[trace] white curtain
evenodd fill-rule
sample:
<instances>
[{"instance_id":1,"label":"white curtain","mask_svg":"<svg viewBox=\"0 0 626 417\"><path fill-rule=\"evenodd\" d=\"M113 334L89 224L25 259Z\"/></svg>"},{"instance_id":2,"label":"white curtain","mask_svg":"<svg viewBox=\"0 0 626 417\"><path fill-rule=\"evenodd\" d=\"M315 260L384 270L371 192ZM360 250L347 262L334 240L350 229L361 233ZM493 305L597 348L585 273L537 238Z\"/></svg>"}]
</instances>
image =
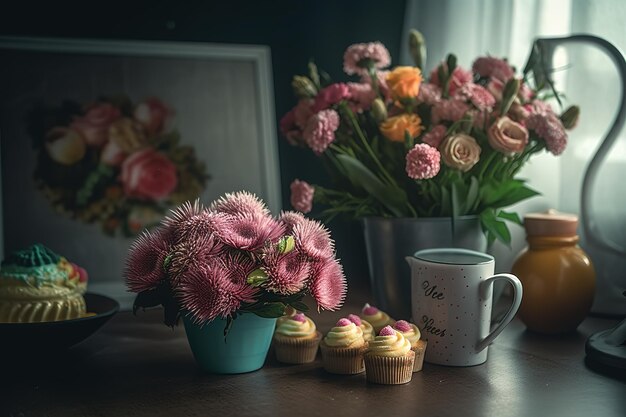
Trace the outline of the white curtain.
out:
<instances>
[{"instance_id":1,"label":"white curtain","mask_svg":"<svg viewBox=\"0 0 626 417\"><path fill-rule=\"evenodd\" d=\"M403 33L414 27L424 34L428 48L425 70L429 71L450 53L457 55L459 64L468 69L476 57L487 54L499 57L507 57L513 66L521 70L526 62L533 40L538 37L566 36L575 33L588 33L607 39L624 52L626 48L626 2L619 0L468 0L408 0ZM566 94L566 103L580 105L582 112L578 127L571 133L568 148L561 156L555 157L548 153L535 157L522 171L519 176L529 180L530 186L541 192L542 196L525 201L512 208L521 214L551 208L578 214L580 210L580 190L585 169L614 117L621 87L614 66L603 54L589 47L569 48L556 52L554 67L564 69L555 74L556 87ZM623 180L626 174L626 142L623 135L613 147L607 162L600 172L602 178L594 189L593 201L600 201L593 214L606 220L601 231L626 248L626 187ZM498 244L493 250L499 271L509 270L515 256L525 245L523 228L514 226L512 250ZM411 63L405 38L400 61L403 65Z\"/></svg>"}]
</instances>

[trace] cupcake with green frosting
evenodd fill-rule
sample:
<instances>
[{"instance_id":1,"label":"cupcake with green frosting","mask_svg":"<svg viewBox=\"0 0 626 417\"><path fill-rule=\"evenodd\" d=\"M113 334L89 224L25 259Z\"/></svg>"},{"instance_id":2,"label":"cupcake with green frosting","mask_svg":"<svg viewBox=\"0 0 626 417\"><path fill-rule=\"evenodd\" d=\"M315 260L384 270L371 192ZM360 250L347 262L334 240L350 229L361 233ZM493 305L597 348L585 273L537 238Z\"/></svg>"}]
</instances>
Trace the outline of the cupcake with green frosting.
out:
<instances>
[{"instance_id":1,"label":"cupcake with green frosting","mask_svg":"<svg viewBox=\"0 0 626 417\"><path fill-rule=\"evenodd\" d=\"M85 270L71 263L66 259L41 244L36 244L24 250L14 251L5 258L0 267L0 322L9 323L43 322L73 319L83 317L86 313L85 301L82 295L85 291L87 282L87 275Z\"/></svg>"}]
</instances>

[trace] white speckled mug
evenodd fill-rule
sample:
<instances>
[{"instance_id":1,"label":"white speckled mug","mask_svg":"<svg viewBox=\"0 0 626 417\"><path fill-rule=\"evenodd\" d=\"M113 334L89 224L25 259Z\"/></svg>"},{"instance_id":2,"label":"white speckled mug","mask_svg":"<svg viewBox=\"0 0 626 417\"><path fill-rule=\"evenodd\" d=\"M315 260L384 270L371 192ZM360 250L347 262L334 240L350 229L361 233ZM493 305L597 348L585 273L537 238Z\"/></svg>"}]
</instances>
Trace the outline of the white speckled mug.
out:
<instances>
[{"instance_id":1,"label":"white speckled mug","mask_svg":"<svg viewBox=\"0 0 626 417\"><path fill-rule=\"evenodd\" d=\"M518 278L510 274L494 274L495 261L491 255L465 249L449 248L419 250L411 257L405 258L411 267L411 293L413 319L422 332L423 339L428 341L425 357L425 362L451 366L471 366L481 364L487 360L488 346L512 319L519 308L522 297L522 285ZM504 317L490 334L493 286L494 280L505 280L513 286L514 301Z\"/></svg>"}]
</instances>

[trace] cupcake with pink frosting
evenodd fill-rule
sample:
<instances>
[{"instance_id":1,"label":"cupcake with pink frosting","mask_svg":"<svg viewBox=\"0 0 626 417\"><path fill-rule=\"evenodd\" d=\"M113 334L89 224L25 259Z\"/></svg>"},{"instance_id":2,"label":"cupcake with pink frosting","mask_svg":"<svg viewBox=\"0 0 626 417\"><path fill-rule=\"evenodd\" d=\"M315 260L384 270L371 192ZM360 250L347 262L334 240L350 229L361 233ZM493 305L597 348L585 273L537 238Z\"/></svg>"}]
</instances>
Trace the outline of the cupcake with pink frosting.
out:
<instances>
[{"instance_id":1,"label":"cupcake with pink frosting","mask_svg":"<svg viewBox=\"0 0 626 417\"><path fill-rule=\"evenodd\" d=\"M402 332L396 330L388 325L383 328L375 338L369 344L364 357L367 381L380 384L404 384L410 382L412 377L415 354L411 349L411 343L403 336Z\"/></svg>"},{"instance_id":2,"label":"cupcake with pink frosting","mask_svg":"<svg viewBox=\"0 0 626 417\"><path fill-rule=\"evenodd\" d=\"M382 328L388 325L393 325L396 321L386 313L376 307L366 303L363 308L359 318L366 321L372 325L376 334L378 334Z\"/></svg>"},{"instance_id":3,"label":"cupcake with pink frosting","mask_svg":"<svg viewBox=\"0 0 626 417\"><path fill-rule=\"evenodd\" d=\"M365 371L363 356L367 346L363 336L362 328L347 318L342 318L329 331L320 343L323 365L324 369L328 372L336 374L357 374Z\"/></svg>"},{"instance_id":4,"label":"cupcake with pink frosting","mask_svg":"<svg viewBox=\"0 0 626 417\"><path fill-rule=\"evenodd\" d=\"M322 334L317 330L314 322L302 313L297 313L292 316L283 317L277 324L273 339L276 356L279 362L290 364L301 364L313 362L316 356Z\"/></svg>"},{"instance_id":5,"label":"cupcake with pink frosting","mask_svg":"<svg viewBox=\"0 0 626 417\"><path fill-rule=\"evenodd\" d=\"M427 342L422 340L421 339L421 332L417 326L404 320L398 320L393 326L394 329L402 333L405 338L411 343L411 350L415 353L415 357L413 369L413 372L417 372L422 370Z\"/></svg>"},{"instance_id":6,"label":"cupcake with pink frosting","mask_svg":"<svg viewBox=\"0 0 626 417\"><path fill-rule=\"evenodd\" d=\"M354 314L348 314L347 319L354 323L356 326L360 327L363 333L363 337L366 343L368 343L375 338L376 334L374 330L372 325L367 321L362 319L358 316Z\"/></svg>"}]
</instances>

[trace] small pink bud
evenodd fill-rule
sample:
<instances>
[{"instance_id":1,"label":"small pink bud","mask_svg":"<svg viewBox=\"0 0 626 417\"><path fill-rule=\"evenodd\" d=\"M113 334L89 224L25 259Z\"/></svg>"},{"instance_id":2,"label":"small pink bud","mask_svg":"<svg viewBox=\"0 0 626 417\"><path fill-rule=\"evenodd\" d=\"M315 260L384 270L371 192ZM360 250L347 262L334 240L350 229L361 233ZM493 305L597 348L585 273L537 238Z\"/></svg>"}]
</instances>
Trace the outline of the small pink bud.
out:
<instances>
[{"instance_id":1,"label":"small pink bud","mask_svg":"<svg viewBox=\"0 0 626 417\"><path fill-rule=\"evenodd\" d=\"M362 323L360 317L354 314L350 314L347 318L356 325L360 327Z\"/></svg>"},{"instance_id":2,"label":"small pink bud","mask_svg":"<svg viewBox=\"0 0 626 417\"><path fill-rule=\"evenodd\" d=\"M298 313L291 317L292 320L297 321L303 323L307 322L306 321L306 316L302 313Z\"/></svg>"},{"instance_id":3,"label":"small pink bud","mask_svg":"<svg viewBox=\"0 0 626 417\"><path fill-rule=\"evenodd\" d=\"M353 322L346 318L341 318L336 324L337 327L342 327L351 325Z\"/></svg>"},{"instance_id":4,"label":"small pink bud","mask_svg":"<svg viewBox=\"0 0 626 417\"><path fill-rule=\"evenodd\" d=\"M380 330L379 335L380 336L390 336L395 335L396 331L390 326L388 325L386 326Z\"/></svg>"},{"instance_id":5,"label":"small pink bud","mask_svg":"<svg viewBox=\"0 0 626 417\"><path fill-rule=\"evenodd\" d=\"M412 330L412 326L407 321L403 320L400 320L395 323L394 328L402 332L408 332Z\"/></svg>"},{"instance_id":6,"label":"small pink bud","mask_svg":"<svg viewBox=\"0 0 626 417\"><path fill-rule=\"evenodd\" d=\"M374 315L378 313L379 311L379 309L373 306L368 305L370 304L365 304L365 305L362 311L364 315Z\"/></svg>"}]
</instances>

